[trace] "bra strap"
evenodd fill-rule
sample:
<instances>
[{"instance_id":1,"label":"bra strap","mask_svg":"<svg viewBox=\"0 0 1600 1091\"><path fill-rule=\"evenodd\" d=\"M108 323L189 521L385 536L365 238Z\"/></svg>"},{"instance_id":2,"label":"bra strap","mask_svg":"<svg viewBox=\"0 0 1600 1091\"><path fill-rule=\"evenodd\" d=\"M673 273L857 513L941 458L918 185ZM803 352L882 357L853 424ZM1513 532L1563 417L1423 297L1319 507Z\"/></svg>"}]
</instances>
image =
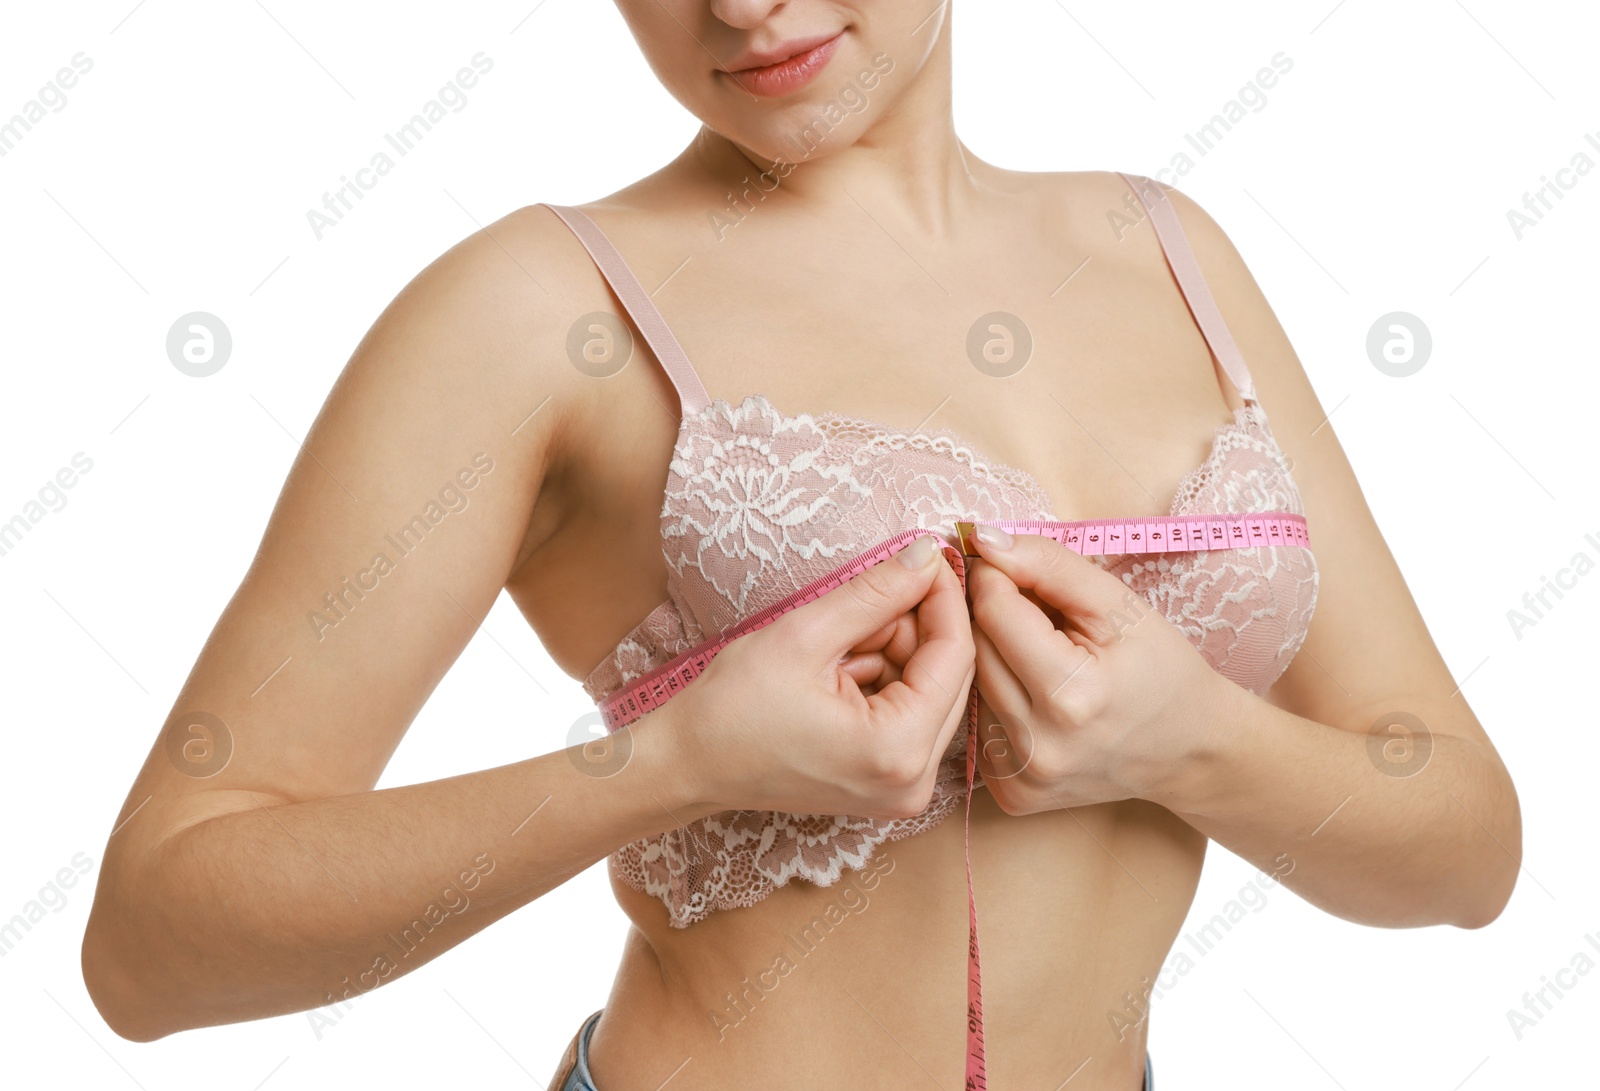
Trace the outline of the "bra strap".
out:
<instances>
[{"instance_id":1,"label":"bra strap","mask_svg":"<svg viewBox=\"0 0 1600 1091\"><path fill-rule=\"evenodd\" d=\"M698 413L711 401L702 382L678 341L623 257L591 217L577 207L542 203L567 224L590 254L603 276L641 332L678 392L682 414L689 417Z\"/></svg>"},{"instance_id":2,"label":"bra strap","mask_svg":"<svg viewBox=\"0 0 1600 1091\"><path fill-rule=\"evenodd\" d=\"M1244 359L1216 303L1183 230L1172 202L1161 184L1145 176L1119 172L1148 211L1168 263L1192 314L1211 350L1244 400L1255 403L1256 397L1252 379Z\"/></svg>"}]
</instances>

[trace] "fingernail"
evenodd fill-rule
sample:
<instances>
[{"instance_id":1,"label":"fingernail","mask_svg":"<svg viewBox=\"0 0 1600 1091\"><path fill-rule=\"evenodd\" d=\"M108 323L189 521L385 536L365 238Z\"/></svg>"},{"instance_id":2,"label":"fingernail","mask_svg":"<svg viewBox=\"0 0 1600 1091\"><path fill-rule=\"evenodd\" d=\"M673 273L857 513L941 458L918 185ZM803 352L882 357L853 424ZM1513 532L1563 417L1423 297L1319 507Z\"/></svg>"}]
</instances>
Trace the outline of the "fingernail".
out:
<instances>
[{"instance_id":1,"label":"fingernail","mask_svg":"<svg viewBox=\"0 0 1600 1091\"><path fill-rule=\"evenodd\" d=\"M1000 528L980 523L975 526L975 535L984 544L1000 550L1008 549L1013 545L1014 539L1012 535Z\"/></svg>"},{"instance_id":2,"label":"fingernail","mask_svg":"<svg viewBox=\"0 0 1600 1091\"><path fill-rule=\"evenodd\" d=\"M936 539L930 535L924 535L902 550L896 555L900 562L909 569L918 569L931 561L935 554L935 545Z\"/></svg>"}]
</instances>

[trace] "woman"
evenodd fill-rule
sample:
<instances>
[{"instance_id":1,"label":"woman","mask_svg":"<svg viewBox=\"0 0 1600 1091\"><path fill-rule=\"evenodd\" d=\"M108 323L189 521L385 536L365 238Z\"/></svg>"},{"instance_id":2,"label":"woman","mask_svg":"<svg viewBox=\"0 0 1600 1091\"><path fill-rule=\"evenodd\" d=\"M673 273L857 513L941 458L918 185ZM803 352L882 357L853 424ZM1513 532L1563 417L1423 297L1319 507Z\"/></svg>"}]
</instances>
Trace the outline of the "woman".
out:
<instances>
[{"instance_id":1,"label":"woman","mask_svg":"<svg viewBox=\"0 0 1600 1091\"><path fill-rule=\"evenodd\" d=\"M119 816L84 942L85 981L109 1025L128 1039L318 1007L396 978L609 855L617 898L634 923L609 1003L578 1027L553 1086L572 1088L907 1086L1150 1088L1147 1003L1214 838L1332 913L1370 925L1479 927L1498 916L1514 884L1521 829L1511 780L1440 658L1282 329L1222 230L1184 195L1110 172L1028 175L975 158L951 127L951 11L909 1L618 0L654 71L705 126L673 163L585 210L531 205L467 239L421 273L380 317L336 384L288 479L250 572L216 626ZM722 650L681 693L617 731L611 749L577 748L442 781L371 791L408 724L505 587L557 662L601 703L694 646L901 531L930 534ZM1089 558L1035 533L952 540L952 524L1230 513L1303 513L1311 544ZM982 1031L969 1001L967 837L981 951ZM982 751L969 793L964 758L973 684Z\"/></svg>"}]
</instances>

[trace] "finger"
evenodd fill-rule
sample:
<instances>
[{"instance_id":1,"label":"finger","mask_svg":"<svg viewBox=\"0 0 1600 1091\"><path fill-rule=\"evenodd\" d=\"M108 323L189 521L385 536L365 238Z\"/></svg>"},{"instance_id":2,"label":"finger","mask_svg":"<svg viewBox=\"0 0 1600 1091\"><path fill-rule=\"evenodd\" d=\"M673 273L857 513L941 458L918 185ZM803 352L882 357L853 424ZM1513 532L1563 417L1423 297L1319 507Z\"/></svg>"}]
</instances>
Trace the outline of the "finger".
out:
<instances>
[{"instance_id":1,"label":"finger","mask_svg":"<svg viewBox=\"0 0 1600 1091\"><path fill-rule=\"evenodd\" d=\"M818 598L783 615L768 628L778 628L783 640L805 656L825 656L828 663L837 662L847 651L874 637L904 614L916 608L929 592L939 568L948 570L948 565L940 560L940 540L931 534L922 536L931 544L920 546L915 541ZM900 557L907 551L923 558L922 563L908 567Z\"/></svg>"},{"instance_id":2,"label":"finger","mask_svg":"<svg viewBox=\"0 0 1600 1091\"><path fill-rule=\"evenodd\" d=\"M887 665L892 667L897 678L921 641L916 610L913 608L892 621L853 650L869 650L879 652Z\"/></svg>"},{"instance_id":3,"label":"finger","mask_svg":"<svg viewBox=\"0 0 1600 1091\"><path fill-rule=\"evenodd\" d=\"M900 634L903 628L908 626L914 631L914 614L908 611L887 623L880 629L868 635L851 647L850 653L881 652L890 646Z\"/></svg>"},{"instance_id":4,"label":"finger","mask_svg":"<svg viewBox=\"0 0 1600 1091\"><path fill-rule=\"evenodd\" d=\"M1018 533L1012 536L1012 545L1003 549L983 542L974 535L983 562L1004 573L1017 587L1034 593L1097 643L1109 642L1116 629L1105 620L1123 603L1128 590L1122 582L1095 563L1052 539L1042 535ZM975 563L972 568L985 567Z\"/></svg>"},{"instance_id":5,"label":"finger","mask_svg":"<svg viewBox=\"0 0 1600 1091\"><path fill-rule=\"evenodd\" d=\"M1026 701L1017 698L1014 708L1030 707L1042 701L1084 665L1096 646L1088 636L1057 628L1041 609L1028 600L1010 577L996 567L980 562L968 574L968 585L973 594L972 616L975 623L975 647L980 633L985 642L1002 661L1007 675L1015 679L1026 693ZM988 655L981 662L987 671L995 662ZM995 695L1007 692L1003 675Z\"/></svg>"},{"instance_id":6,"label":"finger","mask_svg":"<svg viewBox=\"0 0 1600 1091\"><path fill-rule=\"evenodd\" d=\"M1020 588L1023 596L1041 610L1056 628L1061 629L1069 627L1071 622L1062 612L1044 600L1032 589Z\"/></svg>"},{"instance_id":7,"label":"finger","mask_svg":"<svg viewBox=\"0 0 1600 1091\"><path fill-rule=\"evenodd\" d=\"M964 589L948 563L939 563L931 588L916 609L917 645L906 661L899 678L868 699L875 717L899 723L941 721L940 752L954 734L956 720L946 715L959 705L963 712L973 668L971 625Z\"/></svg>"},{"instance_id":8,"label":"finger","mask_svg":"<svg viewBox=\"0 0 1600 1091\"><path fill-rule=\"evenodd\" d=\"M871 685L875 691L902 676L902 665L882 652L851 653L839 665L839 669L861 686Z\"/></svg>"},{"instance_id":9,"label":"finger","mask_svg":"<svg viewBox=\"0 0 1600 1091\"><path fill-rule=\"evenodd\" d=\"M982 701L1010 710L1026 709L1032 703L1025 686L1012 670L988 634L976 625L973 632L977 681Z\"/></svg>"},{"instance_id":10,"label":"finger","mask_svg":"<svg viewBox=\"0 0 1600 1091\"><path fill-rule=\"evenodd\" d=\"M936 733L930 741L923 773L923 780L932 785L937 779L945 752L962 724L966 722L970 705L969 696L975 681L975 664L970 664L957 689L960 697L945 714Z\"/></svg>"},{"instance_id":11,"label":"finger","mask_svg":"<svg viewBox=\"0 0 1600 1091\"><path fill-rule=\"evenodd\" d=\"M885 673L886 667L890 665L880 651L866 653L852 653L839 663L839 669L860 686L879 683Z\"/></svg>"},{"instance_id":12,"label":"finger","mask_svg":"<svg viewBox=\"0 0 1600 1091\"><path fill-rule=\"evenodd\" d=\"M888 636L880 647L886 661L892 664L897 671L904 667L919 642L917 618L913 611L899 617L894 624L887 629Z\"/></svg>"}]
</instances>

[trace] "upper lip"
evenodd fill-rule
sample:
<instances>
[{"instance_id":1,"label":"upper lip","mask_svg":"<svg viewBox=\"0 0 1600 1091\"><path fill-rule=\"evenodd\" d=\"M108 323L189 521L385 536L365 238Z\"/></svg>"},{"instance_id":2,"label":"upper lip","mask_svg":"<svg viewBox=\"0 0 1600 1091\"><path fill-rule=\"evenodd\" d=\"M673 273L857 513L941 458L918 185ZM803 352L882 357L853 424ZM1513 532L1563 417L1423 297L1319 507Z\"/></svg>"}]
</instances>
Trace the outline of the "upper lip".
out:
<instances>
[{"instance_id":1,"label":"upper lip","mask_svg":"<svg viewBox=\"0 0 1600 1091\"><path fill-rule=\"evenodd\" d=\"M751 49L737 55L724 66L724 71L735 73L749 69L769 66L807 52L837 36L840 31L833 31L807 37L792 39L767 50Z\"/></svg>"}]
</instances>

